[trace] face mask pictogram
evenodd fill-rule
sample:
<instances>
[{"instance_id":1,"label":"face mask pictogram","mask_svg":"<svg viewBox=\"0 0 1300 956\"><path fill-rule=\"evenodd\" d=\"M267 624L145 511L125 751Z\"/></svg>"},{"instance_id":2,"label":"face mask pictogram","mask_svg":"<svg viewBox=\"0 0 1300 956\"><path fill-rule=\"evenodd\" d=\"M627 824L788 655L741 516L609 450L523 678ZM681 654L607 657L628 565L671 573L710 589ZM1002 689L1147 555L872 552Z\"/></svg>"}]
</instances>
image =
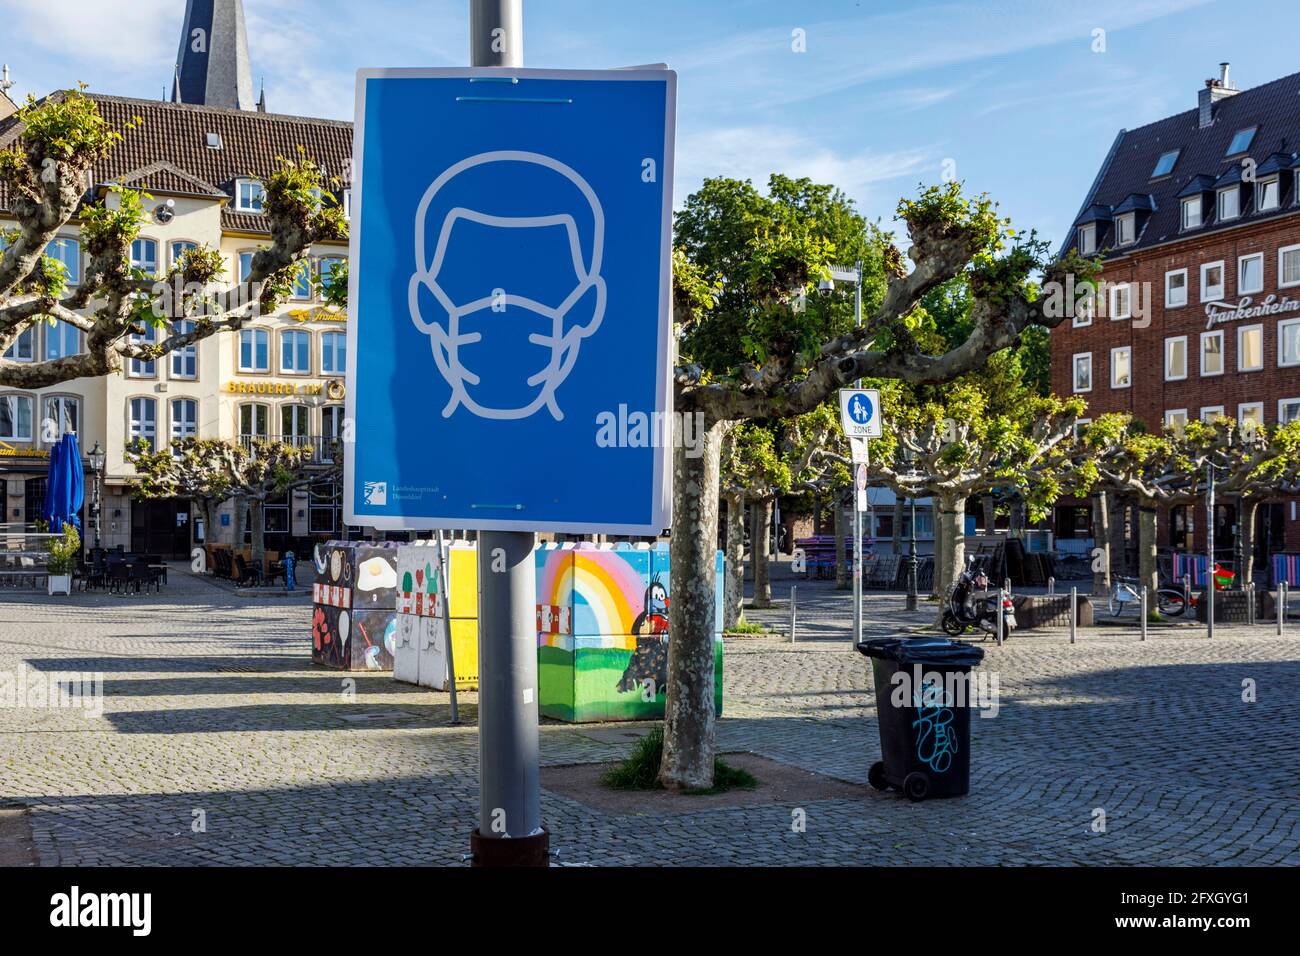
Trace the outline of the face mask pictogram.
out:
<instances>
[{"instance_id":1,"label":"face mask pictogram","mask_svg":"<svg viewBox=\"0 0 1300 956\"><path fill-rule=\"evenodd\" d=\"M452 391L442 415L449 418L459 408L485 419L525 419L545 407L556 421L564 419L557 392L578 360L582 340L598 331L605 312L606 288L600 273L604 233L604 214L594 189L569 166L539 153L498 150L469 157L444 171L425 192L415 217L415 267L408 290L410 316L418 329L429 336L436 369ZM492 212L454 204L442 211L457 193L458 177L474 175L481 196L486 183L499 176L502 196L509 197L521 163L533 179L556 181L555 195L574 197L574 209L557 209L542 215L508 215L500 208L510 203L490 192ZM499 231L500 241L487 244L504 252L489 265L494 285L466 301L456 301L447 264L456 252L457 237L467 231ZM569 290L557 301L541 301L529 293L527 279L520 276L535 264L510 258L511 239L528 240L513 245L549 246L554 255L540 257L547 264L564 261L563 274L549 277ZM520 362L494 361L503 352L524 356ZM483 347L485 331L493 331L495 348ZM426 236L436 235L432 255L427 254Z\"/></svg>"}]
</instances>

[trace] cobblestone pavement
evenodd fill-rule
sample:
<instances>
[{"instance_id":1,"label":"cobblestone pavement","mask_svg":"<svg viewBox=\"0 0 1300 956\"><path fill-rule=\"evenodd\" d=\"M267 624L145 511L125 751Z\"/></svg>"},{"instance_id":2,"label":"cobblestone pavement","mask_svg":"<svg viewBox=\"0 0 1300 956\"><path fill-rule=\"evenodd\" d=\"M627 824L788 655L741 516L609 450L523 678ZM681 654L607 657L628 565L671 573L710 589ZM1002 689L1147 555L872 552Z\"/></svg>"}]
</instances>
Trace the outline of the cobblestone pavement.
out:
<instances>
[{"instance_id":1,"label":"cobblestone pavement","mask_svg":"<svg viewBox=\"0 0 1300 956\"><path fill-rule=\"evenodd\" d=\"M460 864L477 809L475 697L462 694L463 727L448 727L448 696L399 685L386 675L343 675L310 666L306 605L230 594L176 569L162 595L0 595L0 673L22 676L28 690L61 671L103 672L103 713L0 703L0 803L28 803L41 862L89 864ZM1298 864L1300 855L1300 635L1277 638L1269 628L1220 628L1211 642L1202 628L1153 629L1147 641L1116 627L1086 631L1073 646L1063 632L1020 633L1001 648L987 644L984 670L999 681L1000 710L994 719L974 719L972 794L967 798L914 803L864 789L861 798L702 811L674 816L608 816L544 790L543 813L562 862L616 864ZM799 584L799 643L785 639L786 608L750 614L781 631L727 642L724 714L717 731L724 751L746 751L860 784L880 751L867 661L850 648L848 596L822 583ZM549 764L602 761L620 757L644 725L567 726L548 722L541 729L542 757ZM870 595L866 631L874 637L925 623L933 609L907 615L900 595ZM806 813L806 831L793 832L796 808ZM790 583L778 575L774 590L783 602ZM1243 682L1253 686L1257 702L1243 702Z\"/></svg>"}]
</instances>

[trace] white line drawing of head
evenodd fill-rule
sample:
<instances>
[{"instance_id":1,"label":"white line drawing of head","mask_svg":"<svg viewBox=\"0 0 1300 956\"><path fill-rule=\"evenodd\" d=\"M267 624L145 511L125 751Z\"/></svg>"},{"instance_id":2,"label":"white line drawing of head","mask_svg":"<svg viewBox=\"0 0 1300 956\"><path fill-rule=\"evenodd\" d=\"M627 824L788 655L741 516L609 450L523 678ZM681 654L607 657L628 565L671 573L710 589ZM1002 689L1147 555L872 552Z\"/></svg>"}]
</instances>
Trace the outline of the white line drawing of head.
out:
<instances>
[{"instance_id":1,"label":"white line drawing of head","mask_svg":"<svg viewBox=\"0 0 1300 956\"><path fill-rule=\"evenodd\" d=\"M500 150L486 152L461 160L440 174L425 192L415 214L415 270L408 285L408 305L414 326L430 337L435 366L451 388L451 396L441 415L448 418L461 406L477 417L503 420L528 418L544 406L557 422L564 417L554 394L576 364L581 341L596 332L603 320L607 292L601 272L605 223L603 208L591 185L569 166L549 156L529 151ZM494 294L456 305L438 282L454 227L459 220L499 229L563 228L577 283L557 307L509 290L509 263L500 264L505 274ZM478 386L481 377L463 366L459 348L482 340L480 332L461 332L461 321L465 316L498 306L524 308L550 322L550 334L528 334L528 343L550 349L547 366L527 378L527 385L538 390L526 404L510 408L487 407L467 393L466 386ZM521 163L551 171L569 193L575 187L589 207L591 219L589 249L584 250L581 232L572 212L525 216L494 215L456 205L448 211L437 228L437 241L431 257L425 247L429 212L440 192L459 175L480 166ZM565 328L565 319L577 303L594 290L594 308L588 321ZM438 303L437 315L427 318L420 313L420 288L430 291ZM509 176L508 167L502 166L501 176Z\"/></svg>"}]
</instances>

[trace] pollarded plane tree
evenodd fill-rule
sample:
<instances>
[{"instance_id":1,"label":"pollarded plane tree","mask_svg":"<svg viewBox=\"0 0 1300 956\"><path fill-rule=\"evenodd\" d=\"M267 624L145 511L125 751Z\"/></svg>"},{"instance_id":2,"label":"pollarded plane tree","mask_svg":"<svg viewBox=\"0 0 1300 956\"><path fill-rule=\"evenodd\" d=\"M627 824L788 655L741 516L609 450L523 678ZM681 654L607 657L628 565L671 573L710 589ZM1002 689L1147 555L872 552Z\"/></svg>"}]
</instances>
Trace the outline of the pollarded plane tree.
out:
<instances>
[{"instance_id":1,"label":"pollarded plane tree","mask_svg":"<svg viewBox=\"0 0 1300 956\"><path fill-rule=\"evenodd\" d=\"M153 450L139 439L127 449L125 457L138 474L132 485L132 494L139 498L186 497L203 503L210 529L218 505L233 498L237 502L236 541L242 540L242 522L245 503L248 509L251 538L251 556L254 566L263 568L265 556L264 511L268 499L281 497L298 489L340 480L342 465L342 448L338 442L322 464L317 462L313 446L259 439L243 442L224 439L185 438L172 441L167 449Z\"/></svg>"},{"instance_id":2,"label":"pollarded plane tree","mask_svg":"<svg viewBox=\"0 0 1300 956\"><path fill-rule=\"evenodd\" d=\"M913 384L947 382L979 367L995 352L1016 345L1027 327L1058 324L1061 314L1044 308L1031 277L1063 283L1067 273L1091 278L1097 266L1073 255L1049 262L1047 246L1032 236L1016 237L988 198L967 199L956 182L922 189L917 199L900 202L897 215L911 240L906 255L887 238L880 239L883 276L861 327L837 329L796 305L828 273L827 263L847 258L821 225L835 195L827 188L774 176L770 198L759 196L749 183L711 179L686 202L676 221L677 262L675 311L680 361L675 371L675 409L700 417L703 455L674 450L673 619L661 782L670 789L711 787L714 757L713 663L714 551L717 539L719 462L723 435L732 422L797 418L827 401L836 390L859 379L899 380ZM917 310L925 294L964 274L970 289L969 333L961 342L936 353L925 350L916 338Z\"/></svg>"},{"instance_id":3,"label":"pollarded plane tree","mask_svg":"<svg viewBox=\"0 0 1300 956\"><path fill-rule=\"evenodd\" d=\"M1085 407L1079 398L1025 397L1013 411L995 412L981 383L966 380L944 391L942 400L916 405L900 403L890 391L884 392L886 432L882 439L873 443L872 476L903 497L932 497L938 505L939 523L936 529L934 592L942 596L952 587L965 564L965 507L970 498L995 491L1023 502L1034 520L1040 520L1060 495L1082 475L1073 426Z\"/></svg>"},{"instance_id":4,"label":"pollarded plane tree","mask_svg":"<svg viewBox=\"0 0 1300 956\"><path fill-rule=\"evenodd\" d=\"M741 619L744 572L744 520L747 506L752 506L753 519L750 535L750 551L754 583L754 607L765 607L771 604L769 571L772 504L778 496L806 493L821 495L827 490L827 479L835 476L837 466L818 457L839 432L835 409L826 404L795 420L772 423L738 422L726 431L721 455L719 493L726 506L724 628L734 627ZM845 477L840 468L838 477L842 482Z\"/></svg>"},{"instance_id":5,"label":"pollarded plane tree","mask_svg":"<svg viewBox=\"0 0 1300 956\"><path fill-rule=\"evenodd\" d=\"M300 149L298 156L280 159L278 167L264 182L264 208L270 224L271 243L255 253L239 297L219 294L227 268L219 251L201 245L183 254L165 276L151 276L130 265L129 250L146 218L143 192L112 188L103 200L92 199L93 171L136 126L116 130L101 116L94 101L76 89L29 101L17 114L17 139L0 152L0 180L17 224L0 238L0 356L34 323L63 321L83 333L83 351L58 358L23 362L0 357L0 386L33 389L118 372L129 359L151 361L217 333L235 330L287 300L312 244L346 239L347 223L321 168ZM61 229L74 220L79 224L82 246L90 258L79 283L70 289L66 267L45 252ZM193 318L193 327L180 332L173 320Z\"/></svg>"}]
</instances>

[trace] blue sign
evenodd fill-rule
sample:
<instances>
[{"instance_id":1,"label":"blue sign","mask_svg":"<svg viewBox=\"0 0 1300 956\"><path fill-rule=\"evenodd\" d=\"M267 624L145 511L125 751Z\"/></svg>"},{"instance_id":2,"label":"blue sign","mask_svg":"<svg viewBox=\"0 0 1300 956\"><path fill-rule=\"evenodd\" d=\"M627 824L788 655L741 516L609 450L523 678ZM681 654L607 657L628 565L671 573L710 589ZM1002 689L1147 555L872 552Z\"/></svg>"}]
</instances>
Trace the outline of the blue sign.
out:
<instances>
[{"instance_id":1,"label":"blue sign","mask_svg":"<svg viewBox=\"0 0 1300 956\"><path fill-rule=\"evenodd\" d=\"M840 389L841 425L846 436L852 438L872 438L881 437L882 427L880 416L880 398L878 389Z\"/></svg>"},{"instance_id":2,"label":"blue sign","mask_svg":"<svg viewBox=\"0 0 1300 956\"><path fill-rule=\"evenodd\" d=\"M585 71L471 68L359 71L357 85L348 338L345 521L385 529L442 528L658 534L671 523L667 468L674 436L670 383L671 218L676 74L664 69Z\"/></svg>"}]
</instances>

